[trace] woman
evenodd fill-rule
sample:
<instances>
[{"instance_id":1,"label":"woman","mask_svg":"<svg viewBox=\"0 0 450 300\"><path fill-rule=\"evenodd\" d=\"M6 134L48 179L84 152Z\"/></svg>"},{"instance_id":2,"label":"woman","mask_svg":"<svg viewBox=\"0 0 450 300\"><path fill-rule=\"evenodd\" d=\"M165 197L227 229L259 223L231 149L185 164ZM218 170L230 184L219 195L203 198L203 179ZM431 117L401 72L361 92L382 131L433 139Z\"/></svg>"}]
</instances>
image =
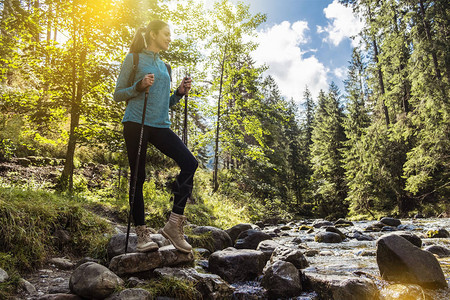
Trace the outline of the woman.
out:
<instances>
[{"instance_id":1,"label":"woman","mask_svg":"<svg viewBox=\"0 0 450 300\"><path fill-rule=\"evenodd\" d=\"M171 41L169 25L162 21L156 20L150 22L147 27L138 30L131 44L129 53L126 57L116 84L114 100L128 102L122 122L124 126L124 134L131 171L131 178L134 178L136 161L139 145L142 117L144 105L145 91L148 90L148 102L145 114L144 131L137 175L137 179L132 214L138 240L136 249L141 252L153 251L158 249L158 245L150 239L150 231L145 225L144 204L142 188L145 180L145 165L147 144L151 143L163 153L174 160L181 169L174 188L174 199L173 208L169 220L162 230L162 234L180 251L188 253L193 248L186 241L183 234L184 208L192 190L194 174L198 166L198 162L176 134L170 128L169 107L178 103L183 96L188 93L191 87L191 78L185 78L174 93L170 96L170 80L169 69L160 58L159 52L167 49ZM134 75L135 80L130 85L133 75L133 53L138 53L139 59ZM132 187L130 182L130 205L132 200Z\"/></svg>"}]
</instances>

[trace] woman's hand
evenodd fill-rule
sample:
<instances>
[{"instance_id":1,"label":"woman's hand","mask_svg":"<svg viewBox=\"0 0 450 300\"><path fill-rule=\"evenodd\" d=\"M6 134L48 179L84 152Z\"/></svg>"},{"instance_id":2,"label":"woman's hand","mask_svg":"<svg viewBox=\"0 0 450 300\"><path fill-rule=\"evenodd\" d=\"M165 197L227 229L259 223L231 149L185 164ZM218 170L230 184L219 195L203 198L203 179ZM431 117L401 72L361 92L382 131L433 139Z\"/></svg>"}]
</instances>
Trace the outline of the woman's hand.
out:
<instances>
[{"instance_id":1,"label":"woman's hand","mask_svg":"<svg viewBox=\"0 0 450 300\"><path fill-rule=\"evenodd\" d=\"M154 74L150 73L146 75L145 75L143 79L140 81L139 88L140 91L144 91L147 90L153 85L155 77L154 78Z\"/></svg>"},{"instance_id":2,"label":"woman's hand","mask_svg":"<svg viewBox=\"0 0 450 300\"><path fill-rule=\"evenodd\" d=\"M191 85L192 81L190 77L184 77L180 85L177 90L178 94L183 95L184 95L188 94L191 88Z\"/></svg>"}]
</instances>

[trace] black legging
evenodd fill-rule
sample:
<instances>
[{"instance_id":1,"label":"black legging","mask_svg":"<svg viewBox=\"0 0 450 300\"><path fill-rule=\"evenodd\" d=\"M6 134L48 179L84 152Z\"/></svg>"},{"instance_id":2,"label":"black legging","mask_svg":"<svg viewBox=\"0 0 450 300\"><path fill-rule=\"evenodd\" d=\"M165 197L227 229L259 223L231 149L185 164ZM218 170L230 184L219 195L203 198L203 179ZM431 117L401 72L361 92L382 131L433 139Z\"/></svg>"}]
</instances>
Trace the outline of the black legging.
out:
<instances>
[{"instance_id":1,"label":"black legging","mask_svg":"<svg viewBox=\"0 0 450 300\"><path fill-rule=\"evenodd\" d=\"M173 159L181 169L173 189L174 195L174 201L172 211L178 214L183 214L186 202L191 193L193 184L193 176L198 166L198 162L181 140L170 128L160 128L144 126L144 130L141 153L139 163L137 180L132 214L135 226L144 225L145 221L143 194L143 184L145 180L145 166L147 145L149 142L164 154ZM140 124L132 122L124 122L124 134L127 150L129 163L131 171L131 178L133 178L138 150L141 126ZM132 179L130 182L130 191L129 200L131 204L131 199Z\"/></svg>"}]
</instances>

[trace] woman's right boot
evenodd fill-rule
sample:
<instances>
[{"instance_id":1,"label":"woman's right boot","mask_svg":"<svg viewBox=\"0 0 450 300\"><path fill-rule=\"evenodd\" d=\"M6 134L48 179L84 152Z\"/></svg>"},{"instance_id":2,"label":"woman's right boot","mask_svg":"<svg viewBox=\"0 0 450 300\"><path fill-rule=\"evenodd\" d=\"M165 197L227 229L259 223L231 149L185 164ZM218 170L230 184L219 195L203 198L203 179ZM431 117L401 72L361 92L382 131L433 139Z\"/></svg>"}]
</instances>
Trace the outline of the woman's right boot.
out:
<instances>
[{"instance_id":1,"label":"woman's right boot","mask_svg":"<svg viewBox=\"0 0 450 300\"><path fill-rule=\"evenodd\" d=\"M170 240L174 247L178 250L182 252L187 253L191 252L192 247L184 238L183 225L186 219L185 215L180 215L173 212L172 211L168 221L162 230L163 236Z\"/></svg>"},{"instance_id":2,"label":"woman's right boot","mask_svg":"<svg viewBox=\"0 0 450 300\"><path fill-rule=\"evenodd\" d=\"M158 249L159 248L157 243L153 242L150 237L150 230L145 226L147 225L139 225L141 226L136 226L135 229L137 237L137 243L136 250L139 252L145 252L154 251Z\"/></svg>"}]
</instances>

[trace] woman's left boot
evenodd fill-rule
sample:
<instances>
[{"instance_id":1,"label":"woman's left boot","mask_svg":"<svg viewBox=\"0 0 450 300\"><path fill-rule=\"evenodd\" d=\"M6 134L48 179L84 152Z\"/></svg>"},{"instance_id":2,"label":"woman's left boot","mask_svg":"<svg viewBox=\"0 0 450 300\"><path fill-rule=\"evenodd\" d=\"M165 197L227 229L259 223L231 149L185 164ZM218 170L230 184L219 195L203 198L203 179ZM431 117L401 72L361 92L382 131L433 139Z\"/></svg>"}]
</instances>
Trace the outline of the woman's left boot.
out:
<instances>
[{"instance_id":1,"label":"woman's left boot","mask_svg":"<svg viewBox=\"0 0 450 300\"><path fill-rule=\"evenodd\" d=\"M152 241L150 237L150 230L145 226L147 225L139 225L141 226L136 226L135 229L137 237L137 243L136 250L139 252L144 252L155 251L159 248L158 244Z\"/></svg>"}]
</instances>

